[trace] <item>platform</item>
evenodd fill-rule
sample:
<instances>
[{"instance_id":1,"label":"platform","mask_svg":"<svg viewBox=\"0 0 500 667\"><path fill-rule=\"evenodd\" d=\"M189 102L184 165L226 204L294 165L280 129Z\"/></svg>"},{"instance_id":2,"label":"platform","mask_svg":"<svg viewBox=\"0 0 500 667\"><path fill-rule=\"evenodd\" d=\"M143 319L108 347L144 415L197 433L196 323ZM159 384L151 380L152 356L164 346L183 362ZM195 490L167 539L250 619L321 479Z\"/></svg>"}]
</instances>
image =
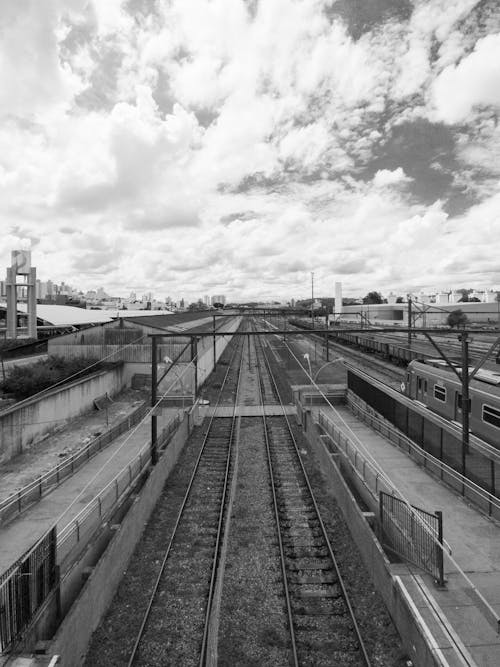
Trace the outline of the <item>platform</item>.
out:
<instances>
[{"instance_id":1,"label":"platform","mask_svg":"<svg viewBox=\"0 0 500 667\"><path fill-rule=\"evenodd\" d=\"M347 406L324 406L311 408L312 415L317 418L320 410L347 435L353 437L362 456L367 456L382 469L394 488L411 504L431 512L438 510L443 512L444 537L451 550L453 561L445 555L444 559L446 588L441 590L435 586L431 576L409 565L402 564L394 566L395 582L416 613L422 629L434 651L438 664L449 665L476 665L480 667L497 667L500 663L500 636L491 615L482 606L474 592L474 586L495 612L500 615L500 525L464 502L462 497L433 477L389 441L356 417ZM460 570L471 580L473 587L469 585Z\"/></svg>"},{"instance_id":2,"label":"platform","mask_svg":"<svg viewBox=\"0 0 500 667\"><path fill-rule=\"evenodd\" d=\"M296 415L296 405L287 405L283 406L277 405L240 405L235 408L231 406L209 407L211 406L200 407L199 412L200 416L207 417L233 417L233 415L237 417L254 417L271 416Z\"/></svg>"}]
</instances>

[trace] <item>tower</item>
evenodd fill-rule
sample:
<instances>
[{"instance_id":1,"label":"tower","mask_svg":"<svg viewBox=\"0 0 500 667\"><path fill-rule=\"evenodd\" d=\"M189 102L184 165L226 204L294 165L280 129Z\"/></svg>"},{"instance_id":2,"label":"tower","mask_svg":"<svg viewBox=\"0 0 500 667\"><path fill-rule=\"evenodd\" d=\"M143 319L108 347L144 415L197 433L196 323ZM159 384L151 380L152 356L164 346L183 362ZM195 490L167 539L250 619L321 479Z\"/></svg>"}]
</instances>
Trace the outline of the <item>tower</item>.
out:
<instances>
[{"instance_id":1,"label":"tower","mask_svg":"<svg viewBox=\"0 0 500 667\"><path fill-rule=\"evenodd\" d=\"M36 307L36 268L31 267L31 251L27 250L13 250L11 256L12 267L7 268L6 284L7 296L7 338L14 339L18 337L18 317L17 310L19 291L26 292L27 314L27 335L31 338L37 338Z\"/></svg>"},{"instance_id":2,"label":"tower","mask_svg":"<svg viewBox=\"0 0 500 667\"><path fill-rule=\"evenodd\" d=\"M335 282L335 315L339 316L342 312L342 283L340 282Z\"/></svg>"}]
</instances>

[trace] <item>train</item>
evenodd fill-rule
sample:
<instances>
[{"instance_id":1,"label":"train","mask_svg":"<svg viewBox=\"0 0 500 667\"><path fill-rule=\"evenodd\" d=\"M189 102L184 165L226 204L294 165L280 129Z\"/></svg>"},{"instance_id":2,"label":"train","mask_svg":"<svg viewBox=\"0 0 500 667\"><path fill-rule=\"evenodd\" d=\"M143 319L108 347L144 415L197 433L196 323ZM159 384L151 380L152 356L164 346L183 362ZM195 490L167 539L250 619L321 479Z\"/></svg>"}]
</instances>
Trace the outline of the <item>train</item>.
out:
<instances>
[{"instance_id":1,"label":"train","mask_svg":"<svg viewBox=\"0 0 500 667\"><path fill-rule=\"evenodd\" d=\"M329 329L329 337L332 341L347 345L356 347L364 352L378 354L395 365L405 366L413 360L419 360L433 357L436 352L431 352L427 353L420 349L408 347L402 339L402 341L382 339L379 337L368 333L346 332L341 329ZM311 324L311 321L293 319L289 322L295 326L305 329L318 329L324 327L324 323L317 323Z\"/></svg>"},{"instance_id":2,"label":"train","mask_svg":"<svg viewBox=\"0 0 500 667\"><path fill-rule=\"evenodd\" d=\"M440 359L428 359L424 361L412 361L408 364L406 378L401 385L402 393L451 421L461 425L462 421L462 383L445 361ZM469 424L470 432L500 450L500 373L487 370L480 370L469 383ZM457 363L455 367L459 375L462 367Z\"/></svg>"}]
</instances>

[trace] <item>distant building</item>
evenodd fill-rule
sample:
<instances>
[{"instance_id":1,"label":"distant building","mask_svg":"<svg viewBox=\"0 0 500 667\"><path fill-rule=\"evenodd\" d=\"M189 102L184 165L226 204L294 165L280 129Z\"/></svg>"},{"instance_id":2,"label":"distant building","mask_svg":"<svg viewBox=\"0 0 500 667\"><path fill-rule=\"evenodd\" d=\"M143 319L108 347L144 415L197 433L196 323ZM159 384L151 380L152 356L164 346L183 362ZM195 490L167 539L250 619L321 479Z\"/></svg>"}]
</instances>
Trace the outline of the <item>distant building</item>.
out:
<instances>
[{"instance_id":1,"label":"distant building","mask_svg":"<svg viewBox=\"0 0 500 667\"><path fill-rule=\"evenodd\" d=\"M449 293L444 291L436 293L436 304L440 304L440 305L449 303Z\"/></svg>"},{"instance_id":2,"label":"distant building","mask_svg":"<svg viewBox=\"0 0 500 667\"><path fill-rule=\"evenodd\" d=\"M397 295L391 291L388 296L387 299L387 303L390 304L394 304L396 303Z\"/></svg>"},{"instance_id":3,"label":"distant building","mask_svg":"<svg viewBox=\"0 0 500 667\"><path fill-rule=\"evenodd\" d=\"M226 297L223 295L213 295L211 298L211 305L213 305L216 303L220 303L224 305L226 302Z\"/></svg>"}]
</instances>

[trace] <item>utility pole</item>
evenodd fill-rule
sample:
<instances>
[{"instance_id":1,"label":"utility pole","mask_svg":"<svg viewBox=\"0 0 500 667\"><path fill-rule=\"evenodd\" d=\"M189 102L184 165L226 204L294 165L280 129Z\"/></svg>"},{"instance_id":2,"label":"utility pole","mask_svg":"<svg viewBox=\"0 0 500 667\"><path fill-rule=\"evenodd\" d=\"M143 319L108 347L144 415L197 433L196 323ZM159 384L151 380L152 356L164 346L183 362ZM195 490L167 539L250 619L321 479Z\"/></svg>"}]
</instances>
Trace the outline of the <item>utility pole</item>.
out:
<instances>
[{"instance_id":1,"label":"utility pole","mask_svg":"<svg viewBox=\"0 0 500 667\"><path fill-rule=\"evenodd\" d=\"M462 446L461 459L462 475L465 476L466 472L466 455L469 451L469 405L470 401L469 394L469 367L468 334L465 332L460 335L462 346L461 364L462 366L461 378L462 382L462 398L461 402L462 418Z\"/></svg>"},{"instance_id":2,"label":"utility pole","mask_svg":"<svg viewBox=\"0 0 500 667\"><path fill-rule=\"evenodd\" d=\"M325 318L325 327L326 331L325 336L326 358L326 361L329 361L329 318L328 309L327 307L327 312Z\"/></svg>"},{"instance_id":3,"label":"utility pole","mask_svg":"<svg viewBox=\"0 0 500 667\"><path fill-rule=\"evenodd\" d=\"M151 461L152 465L156 465L158 459L157 448L157 415L155 414L157 398L157 337L152 337L152 357L151 380L151 403L153 410L151 417Z\"/></svg>"},{"instance_id":4,"label":"utility pole","mask_svg":"<svg viewBox=\"0 0 500 667\"><path fill-rule=\"evenodd\" d=\"M314 310L314 306L313 308L314 302L314 272L311 272L311 320L313 323L314 316L313 312Z\"/></svg>"},{"instance_id":5,"label":"utility pole","mask_svg":"<svg viewBox=\"0 0 500 667\"><path fill-rule=\"evenodd\" d=\"M412 326L412 300L411 295L408 295L408 346L411 347L412 343L412 330L411 332Z\"/></svg>"},{"instance_id":6,"label":"utility pole","mask_svg":"<svg viewBox=\"0 0 500 667\"><path fill-rule=\"evenodd\" d=\"M216 329L216 317L214 313L213 318L213 330L214 334L213 339L213 351L214 367L214 371L216 367L216 335L215 337Z\"/></svg>"}]
</instances>

